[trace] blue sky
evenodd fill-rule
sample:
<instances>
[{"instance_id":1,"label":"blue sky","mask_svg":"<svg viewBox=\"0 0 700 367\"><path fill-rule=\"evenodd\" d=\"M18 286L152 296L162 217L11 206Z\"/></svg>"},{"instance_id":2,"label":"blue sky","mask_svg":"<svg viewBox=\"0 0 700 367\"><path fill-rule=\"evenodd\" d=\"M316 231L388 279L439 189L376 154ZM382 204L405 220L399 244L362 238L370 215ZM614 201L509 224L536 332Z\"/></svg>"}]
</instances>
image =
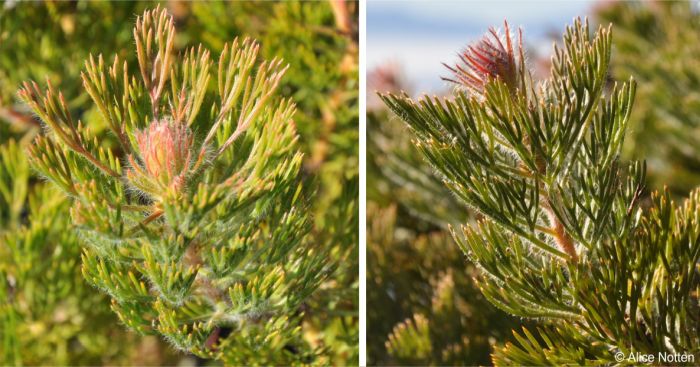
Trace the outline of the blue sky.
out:
<instances>
[{"instance_id":1,"label":"blue sky","mask_svg":"<svg viewBox=\"0 0 700 367\"><path fill-rule=\"evenodd\" d=\"M490 25L501 26L507 19L512 29L523 28L525 42L531 53L549 54L552 42L551 34L561 34L565 26L571 23L574 17L588 15L594 2L590 0L558 1L553 0L453 1L405 1L369 0L367 4L367 70L387 62L395 62L399 64L415 89L425 93L439 92L447 86L439 77L446 74L441 62L454 62L456 52L485 33Z\"/></svg>"}]
</instances>

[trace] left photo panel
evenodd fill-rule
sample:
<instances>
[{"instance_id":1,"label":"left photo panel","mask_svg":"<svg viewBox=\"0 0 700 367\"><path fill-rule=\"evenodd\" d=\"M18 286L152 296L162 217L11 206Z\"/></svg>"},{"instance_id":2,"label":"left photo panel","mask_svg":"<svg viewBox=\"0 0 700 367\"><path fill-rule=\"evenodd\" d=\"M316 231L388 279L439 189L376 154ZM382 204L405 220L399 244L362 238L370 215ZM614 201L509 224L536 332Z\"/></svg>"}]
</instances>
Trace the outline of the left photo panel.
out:
<instances>
[{"instance_id":1,"label":"left photo panel","mask_svg":"<svg viewBox=\"0 0 700 367\"><path fill-rule=\"evenodd\" d=\"M358 231L359 160L358 2L166 2L10 1L0 4L0 365L355 365L359 364Z\"/></svg>"}]
</instances>

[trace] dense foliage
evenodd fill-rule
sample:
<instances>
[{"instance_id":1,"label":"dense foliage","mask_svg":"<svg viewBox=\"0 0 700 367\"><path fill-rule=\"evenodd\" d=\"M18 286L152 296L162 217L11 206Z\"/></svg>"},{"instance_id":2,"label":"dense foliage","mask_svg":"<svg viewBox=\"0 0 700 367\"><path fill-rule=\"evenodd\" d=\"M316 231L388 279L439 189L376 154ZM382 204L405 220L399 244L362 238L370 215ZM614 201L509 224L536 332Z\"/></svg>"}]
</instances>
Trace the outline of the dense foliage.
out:
<instances>
[{"instance_id":1,"label":"dense foliage","mask_svg":"<svg viewBox=\"0 0 700 367\"><path fill-rule=\"evenodd\" d=\"M79 248L76 233L84 244L90 244L84 255L85 267L88 279L108 289L110 281L116 287L109 292L119 300L112 306L118 309L126 303L123 297L130 279L108 266L129 267L143 281L148 293L164 296L161 292L170 293L162 301L161 312L177 303L177 298L185 295L174 289L186 284L180 281L192 274L172 268L168 262L160 262L166 254L153 251L150 269L144 253L168 241L166 237L143 239L148 244L137 249L135 245L125 245L123 250L110 253L114 248L94 234L100 230L116 230L118 235L109 237L112 244L132 241L130 230L141 233L143 228L135 229L129 223L138 224L139 210L145 210L145 215L158 214L147 210L149 204L169 200L173 191L191 193L192 183L196 180L211 181L215 175L223 180L232 152L222 153L226 157L214 163L210 156L218 153L205 148L205 164L211 172L208 176L190 173L181 175L183 167L193 166L194 162L183 159L204 141L203 117L215 113L212 109L196 111L193 105L201 104L214 107L215 95L222 92L215 86L217 75L215 60L219 57L205 55L205 50L196 48L189 52L189 47L200 42L216 44L211 53L217 55L222 54L224 42L229 42L240 35L241 50L247 47L249 57L253 46L252 41L242 41L246 34L258 38L261 43L254 51L269 59L284 57L286 64L300 63L298 68L290 67L277 86L276 91L281 97L273 97L276 103L266 103L270 108L258 112L274 117L275 105L279 113L291 113L291 106L285 110L284 96L294 98L301 110L294 115L294 125L302 132L301 140L287 133L288 128L273 130L286 124L273 123L264 129L258 121L231 144L230 150L243 154L255 151L259 158L264 147L296 145L296 150L310 152L320 146L327 153L312 161L311 154L294 154L294 148L289 149L293 173L295 165L303 173L299 176L289 175L289 190L280 190L261 181L250 180L236 184L247 185L252 188L242 193L239 205L246 194L255 206L240 210L239 221L245 210L252 211L254 220L247 223L248 227L259 229L242 232L230 240L249 247L245 252L242 245L237 252L248 256L237 260L253 262L250 257L265 258L263 251L253 252L252 248L274 248L265 241L268 235L282 244L274 252L280 254L259 261L273 263L277 261L278 266L259 266L260 273L283 275L287 281L284 287L277 282L270 283L268 278L254 277L249 270L240 271L214 287L225 287L225 283L241 284L242 314L248 314L238 325L248 333L230 333L232 320L221 315L209 315L206 320L217 319L220 327L213 322L206 326L212 331L203 342L206 348L200 355L207 357L219 357L230 363L289 363L296 361L323 363L323 361L345 364L357 359L357 158L357 107L356 28L357 10L354 5L334 4L303 4L290 2L257 4L247 3L213 3L201 4L172 2L167 5L175 16L175 26L181 31L171 41L172 59L186 58L189 63L171 62L173 76L166 76L168 87L163 87L159 105L168 107L159 111L159 119L153 118L153 95L140 94L147 89L146 82L135 82L142 77L134 46L132 28L135 15L150 4L134 3L99 3L78 1L63 3L52 2L27 4L20 3L6 4L2 12L13 16L1 16L1 48L12 46L13 52L2 52L2 102L0 106L0 132L3 138L11 136L22 138L21 145L25 145L38 130L39 123L25 105L14 98L22 80L37 79L42 82L47 75L50 83L58 87L48 93L29 84L24 96L41 112L60 129L39 140L42 144L31 146L39 158L35 161L44 168L43 175L59 179L64 188L70 187L61 175L68 171L55 168L63 165L47 166L46 162L65 156L71 167L71 180L87 182L94 178L95 186L75 185L81 193L95 192L75 201L73 213L82 230L72 233L73 224L69 219L68 202L47 208L52 216L63 218L52 227L66 237L65 243L45 244L59 247L60 261L55 255L49 263L50 248L43 249L36 245L26 247L27 253L21 256L18 250L2 242L2 252L39 265L27 277L27 282L45 284L47 272L41 266L50 269L67 266L73 270L74 277L64 276L61 284L79 289L73 293L64 293L63 301L78 303L77 320L94 326L97 330L91 336L89 328L82 333L61 324L55 324L56 333L67 336L65 340L58 338L50 339L65 342L64 353L50 353L45 344L34 344L23 329L32 325L32 316L20 313L25 306L11 304L3 308L2 316L13 317L15 328L3 335L3 345L13 346L12 349L3 348L6 363L88 364L121 362L109 356L118 355L125 359L131 354L150 358L115 363L134 363L138 364L167 363L172 353L152 337L139 337L116 325L123 322L135 326L138 321L154 317L157 306L155 302L150 306L153 312L140 315L123 313L121 322L117 321L112 312L108 310L108 303L98 291L84 283L79 276ZM276 166L275 158L244 162L236 157L236 168L241 170L240 178L246 170L261 175L269 173L271 167L282 172L284 164ZM215 14L216 6L226 6L228 11L235 14L234 18L241 27L220 29L216 35L207 34L206 29L218 29L213 22L223 18L206 17L206 13ZM161 329L146 330L156 324L150 323L140 331L170 334L170 343L194 350L196 341L179 338L178 331L168 330L165 324L173 319L163 311ZM114 156L123 156L118 165L122 167L123 178L112 178L113 183L109 183L109 174L101 178L101 172L117 171L116 160L103 161L104 157L96 151L113 151ZM154 232L178 230L182 228L164 226L161 218L151 221L142 216L148 228L161 227ZM111 201L105 204L104 198L134 201L117 215ZM287 298L295 298L299 301L279 302L279 292L262 292L270 286L287 289ZM287 325L281 334L266 333L263 343L254 334L265 328L278 328ZM30 298L39 290L32 287L22 288L15 286L22 284L13 280L10 289L14 292L26 292ZM46 302L46 320L62 312L62 306ZM144 118L134 118L128 132L122 135L117 132L122 122L140 114ZM186 128L170 123L178 118L189 119L197 114L199 118ZM294 211L298 217L283 214L284 209L273 204L281 202L298 207ZM255 190L274 191L275 199L253 198ZM9 186L10 195L20 195L12 191L22 191L22 180L14 179ZM11 262L2 269L10 269L8 279L18 279L20 275ZM35 179L28 179L29 192L47 185ZM101 214L111 214L112 223L96 221L94 210ZM119 78L114 70L123 68L131 70L130 80L124 84L121 79L123 70L119 70ZM184 84L187 96L173 92L179 85L170 81L178 79ZM185 145L190 149L165 149L157 142L169 142L178 147ZM134 94L116 99L110 97L124 92L126 83ZM202 68L211 64L209 81L206 88ZM32 221L23 207L21 221L31 226ZM286 312L258 312L257 306L278 310L285 308ZM270 353L256 352L257 344L266 344ZM323 104L339 99L334 109L322 108ZM310 45L316 47L316 52L299 53L298 49L305 49ZM319 128L328 120L338 123L325 130ZM44 27L27 27L39 20L46 23ZM243 51L235 52L229 45L228 56L241 55ZM159 67L165 58L155 59L156 49L151 56ZM297 231L301 234L310 231L310 235L293 240ZM315 258L316 270L305 272L304 266L312 266ZM62 197L53 189L45 188L53 193L52 198L58 200ZM212 270L203 266L195 264L194 271ZM95 55L85 69L83 60L89 59L89 54ZM112 64L111 54L120 58L119 64ZM291 248L295 250L297 255L282 256ZM308 74L321 79L309 84ZM201 290L203 284L193 281L192 287ZM80 201L104 207L81 206ZM127 114L123 108L130 103L133 108ZM41 55L34 53L37 44L41 45ZM68 142L61 139L61 132L67 132ZM175 252L178 246L160 246ZM320 289L308 298L310 291L320 285ZM95 303L77 301L94 297ZM246 309L256 309L257 315L246 313ZM212 233L194 234L201 239ZM289 40L296 40L297 48L291 47ZM81 80L80 71L85 73L85 86ZM143 262L135 265L133 258L141 258ZM65 93L62 100L57 94L57 89ZM220 135L211 138L221 145ZM111 339L116 342L106 344L98 342ZM132 149L132 163L128 158L128 150ZM254 349L245 346L246 342L256 345ZM261 323L273 317L277 322ZM152 80L152 85L160 85L160 80ZM103 168L88 168L96 163ZM108 89L103 79L102 75L107 76ZM165 100L167 93L176 98ZM291 259L303 253L304 257L297 257L298 262ZM229 65L241 66L239 60ZM92 29L88 32L76 32L76 30ZM280 199L284 195L293 195L288 199ZM80 289L84 289L86 295L81 297ZM76 338L70 338L70 332L76 333ZM101 255L105 268L98 260ZM285 259L282 263L272 257ZM84 134L92 134L89 141ZM308 248L314 249L307 257ZM279 155L287 154L283 148ZM125 228L117 229L121 222ZM153 286L159 281L162 287ZM97 54L102 54L103 64ZM195 73L202 78L192 78ZM222 347L215 347L218 340ZM228 167L229 175L234 167ZM276 225L264 225L265 221ZM195 321L185 322L193 326ZM310 276L315 278L304 283ZM71 57L56 57L67 54ZM251 326L242 326L247 321ZM99 250L106 251L97 256ZM206 307L220 307L214 304ZM146 32L142 37L150 37ZM167 217L165 212L159 216ZM278 301L267 302L273 298ZM14 149L21 152L24 148ZM233 346L223 347L226 343Z\"/></svg>"},{"instance_id":2,"label":"dense foliage","mask_svg":"<svg viewBox=\"0 0 700 367\"><path fill-rule=\"evenodd\" d=\"M409 126L417 147L452 193L484 217L452 232L461 249L479 269L478 286L489 301L510 314L539 321L540 327L513 332L517 341L496 349L492 358L495 364L543 365L620 363L615 353L678 354L697 358L700 352L698 291L699 285L700 228L697 192L683 206L676 206L665 193L655 195L652 209L644 210L638 204L643 192L645 165L623 162L619 158L635 94L635 81L608 85L608 69L612 43L611 29L602 27L592 36L586 23L579 20L565 32L562 47L554 47L550 78L542 82L532 81L522 47L522 32L514 39L506 24L503 36L494 30L478 42L463 51L449 78L458 86L449 98L424 97L417 101L404 94L382 94L383 101ZM695 362L686 358L673 363Z\"/></svg>"},{"instance_id":3,"label":"dense foliage","mask_svg":"<svg viewBox=\"0 0 700 367\"><path fill-rule=\"evenodd\" d=\"M472 279L477 273L475 267L469 266L465 269L464 257L449 234L448 225L474 219L474 212L453 196L411 143L410 137L395 116L371 97L367 113L368 131L368 195L367 218L368 304L368 354L369 364L386 365L489 365L492 347L508 338L508 330L520 323L492 306L479 292ZM368 78L368 89L387 91L409 90L397 64L388 64L371 72Z\"/></svg>"},{"instance_id":4,"label":"dense foliage","mask_svg":"<svg viewBox=\"0 0 700 367\"><path fill-rule=\"evenodd\" d=\"M281 57L293 67L280 82L280 93L297 101L295 122L300 135L299 143L304 155L302 174L308 183L305 187L307 194L315 198L310 204L311 219L314 223L310 235L318 242L332 248L332 258L339 259L334 280L325 283L309 302L310 307L327 309L325 313L314 318L307 318L307 326L322 345L334 345L334 362L338 364L350 363L358 359L358 235L359 155L358 134L359 104L357 22L359 3L332 1L328 3L298 2L279 2L253 3L241 2L187 3L190 15L181 19L192 28L188 31L214 50L220 50L228 34L245 33L260 40L262 56Z\"/></svg>"}]
</instances>

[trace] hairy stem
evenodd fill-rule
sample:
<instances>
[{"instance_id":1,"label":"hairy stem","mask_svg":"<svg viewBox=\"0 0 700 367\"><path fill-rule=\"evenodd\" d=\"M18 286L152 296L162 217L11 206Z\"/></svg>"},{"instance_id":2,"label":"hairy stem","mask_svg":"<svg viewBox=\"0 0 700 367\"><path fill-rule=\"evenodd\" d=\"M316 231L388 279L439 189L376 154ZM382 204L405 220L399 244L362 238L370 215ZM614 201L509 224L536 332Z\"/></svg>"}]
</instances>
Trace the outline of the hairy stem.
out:
<instances>
[{"instance_id":1,"label":"hairy stem","mask_svg":"<svg viewBox=\"0 0 700 367\"><path fill-rule=\"evenodd\" d=\"M578 257L573 240L570 235L566 231L564 226L558 219L552 209L547 206L546 205L545 210L549 217L552 224L550 235L554 238L559 248L569 256L573 262L578 262Z\"/></svg>"}]
</instances>

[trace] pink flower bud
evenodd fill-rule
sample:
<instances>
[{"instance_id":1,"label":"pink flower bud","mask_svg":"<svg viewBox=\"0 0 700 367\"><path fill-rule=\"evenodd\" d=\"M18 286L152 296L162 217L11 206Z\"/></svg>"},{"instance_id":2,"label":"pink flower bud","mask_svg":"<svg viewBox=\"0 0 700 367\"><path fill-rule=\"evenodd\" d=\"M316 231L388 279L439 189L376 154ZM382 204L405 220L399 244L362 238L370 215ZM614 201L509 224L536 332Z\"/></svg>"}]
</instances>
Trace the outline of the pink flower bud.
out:
<instances>
[{"instance_id":1,"label":"pink flower bud","mask_svg":"<svg viewBox=\"0 0 700 367\"><path fill-rule=\"evenodd\" d=\"M155 120L145 129L136 134L136 139L145 171L153 180L167 187L172 187L178 190L184 185L187 172L190 168L191 162L193 137L186 124L164 120Z\"/></svg>"},{"instance_id":2,"label":"pink flower bud","mask_svg":"<svg viewBox=\"0 0 700 367\"><path fill-rule=\"evenodd\" d=\"M477 42L469 46L459 54L459 61L453 66L445 65L452 73L452 77L442 79L459 85L479 95L483 94L485 86L490 80L499 79L505 83L513 91L517 88L518 78L520 72L514 51L513 44L508 23L504 22L505 34L502 38L497 30L493 28ZM522 43L522 33L518 39L519 56L523 58Z\"/></svg>"}]
</instances>

